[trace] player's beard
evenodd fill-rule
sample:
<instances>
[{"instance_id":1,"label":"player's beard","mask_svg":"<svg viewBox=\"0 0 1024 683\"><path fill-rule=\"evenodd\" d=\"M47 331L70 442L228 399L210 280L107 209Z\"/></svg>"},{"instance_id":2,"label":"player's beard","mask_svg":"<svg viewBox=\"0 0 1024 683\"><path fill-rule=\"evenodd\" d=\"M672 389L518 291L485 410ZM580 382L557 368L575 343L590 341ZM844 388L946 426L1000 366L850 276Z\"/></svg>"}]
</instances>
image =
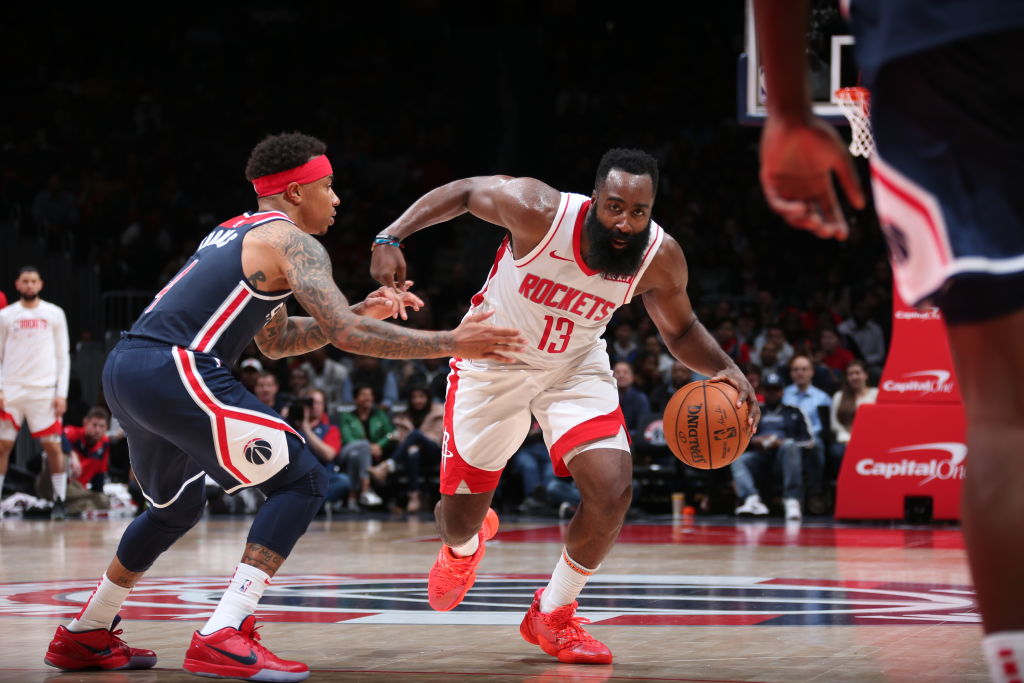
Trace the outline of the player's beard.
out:
<instances>
[{"instance_id":1,"label":"player's beard","mask_svg":"<svg viewBox=\"0 0 1024 683\"><path fill-rule=\"evenodd\" d=\"M643 260L652 227L649 221L644 230L634 235L605 227L597 218L595 209L591 208L586 215L584 226L589 244L585 261L591 269L613 276L623 276L635 274ZM625 247L617 248L611 243L618 238L627 242Z\"/></svg>"},{"instance_id":2,"label":"player's beard","mask_svg":"<svg viewBox=\"0 0 1024 683\"><path fill-rule=\"evenodd\" d=\"M19 296L22 301L28 303L34 302L38 297L38 293L27 294L23 293L19 293Z\"/></svg>"}]
</instances>

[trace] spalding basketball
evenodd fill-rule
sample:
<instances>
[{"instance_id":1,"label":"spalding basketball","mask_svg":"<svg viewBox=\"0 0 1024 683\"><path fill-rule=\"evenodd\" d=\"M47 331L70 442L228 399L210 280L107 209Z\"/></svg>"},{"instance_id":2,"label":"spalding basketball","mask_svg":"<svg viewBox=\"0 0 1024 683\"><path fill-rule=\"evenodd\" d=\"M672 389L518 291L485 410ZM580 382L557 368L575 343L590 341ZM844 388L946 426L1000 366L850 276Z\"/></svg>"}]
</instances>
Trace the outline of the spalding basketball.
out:
<instances>
[{"instance_id":1,"label":"spalding basketball","mask_svg":"<svg viewBox=\"0 0 1024 683\"><path fill-rule=\"evenodd\" d=\"M677 458L696 469L714 469L724 467L732 463L746 448L750 438L748 423L748 406L746 401L740 409L735 408L738 397L738 391L727 383L702 380L685 385L672 396L665 409L663 426L666 443Z\"/></svg>"}]
</instances>

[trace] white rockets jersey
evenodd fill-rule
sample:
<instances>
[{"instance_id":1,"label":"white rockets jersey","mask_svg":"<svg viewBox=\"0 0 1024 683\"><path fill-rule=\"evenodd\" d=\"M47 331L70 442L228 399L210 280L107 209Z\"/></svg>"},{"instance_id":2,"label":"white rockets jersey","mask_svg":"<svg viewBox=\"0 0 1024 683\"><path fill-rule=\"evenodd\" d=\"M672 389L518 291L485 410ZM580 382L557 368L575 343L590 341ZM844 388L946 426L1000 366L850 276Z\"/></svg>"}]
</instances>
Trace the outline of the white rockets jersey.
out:
<instances>
[{"instance_id":1,"label":"white rockets jersey","mask_svg":"<svg viewBox=\"0 0 1024 683\"><path fill-rule=\"evenodd\" d=\"M0 388L4 388L4 393L10 393L7 387L34 388L54 388L56 396L67 397L70 369L68 331L65 315L62 308L40 299L38 305L32 308L24 307L20 300L0 310Z\"/></svg>"},{"instance_id":2,"label":"white rockets jersey","mask_svg":"<svg viewBox=\"0 0 1024 683\"><path fill-rule=\"evenodd\" d=\"M639 270L631 276L608 276L588 268L581 257L581 238L584 220L591 204L590 197L563 192L555 218L547 233L532 251L519 259L514 258L508 237L499 247L494 264L481 291L473 297L470 312L495 310L493 325L518 328L526 338L528 349L515 357L530 366L548 368L571 361L592 350L595 345L605 346L602 335L614 311L632 298L638 283L657 252L664 236L664 230L652 221L649 241Z\"/></svg>"}]
</instances>

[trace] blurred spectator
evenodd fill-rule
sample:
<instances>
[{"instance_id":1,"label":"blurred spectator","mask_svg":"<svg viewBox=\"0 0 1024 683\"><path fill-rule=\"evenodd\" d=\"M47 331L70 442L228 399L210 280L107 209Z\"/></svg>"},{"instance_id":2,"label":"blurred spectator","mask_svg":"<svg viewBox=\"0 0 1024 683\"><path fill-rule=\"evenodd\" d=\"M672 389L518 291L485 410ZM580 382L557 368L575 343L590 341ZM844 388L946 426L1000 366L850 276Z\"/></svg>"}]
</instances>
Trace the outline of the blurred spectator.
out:
<instances>
[{"instance_id":1,"label":"blurred spectator","mask_svg":"<svg viewBox=\"0 0 1024 683\"><path fill-rule=\"evenodd\" d=\"M633 327L630 323L623 321L618 324L613 333L613 341L609 347L609 356L612 363L624 362L631 364L635 361L638 356L640 351L634 331Z\"/></svg>"},{"instance_id":2,"label":"blurred spectator","mask_svg":"<svg viewBox=\"0 0 1024 683\"><path fill-rule=\"evenodd\" d=\"M843 321L838 327L838 332L851 341L856 355L866 361L870 371L879 370L885 361L886 347L883 332L879 324L869 318L869 307L867 302L862 299L854 304L851 317Z\"/></svg>"},{"instance_id":3,"label":"blurred spectator","mask_svg":"<svg viewBox=\"0 0 1024 683\"><path fill-rule=\"evenodd\" d=\"M807 488L810 498L808 502L813 514L820 514L824 512L823 505L825 452L823 414L827 415L831 407L831 399L829 395L811 383L814 371L811 359L804 355L795 355L790 362L790 376L793 383L785 388L782 398L784 404L798 408L805 416L808 421L813 442L806 450Z\"/></svg>"},{"instance_id":4,"label":"blurred spectator","mask_svg":"<svg viewBox=\"0 0 1024 683\"><path fill-rule=\"evenodd\" d=\"M341 401L343 384L349 373L348 368L343 364L329 357L327 347L325 346L305 354L300 368L306 372L311 386L323 392L328 403L335 406Z\"/></svg>"},{"instance_id":5,"label":"blurred spectator","mask_svg":"<svg viewBox=\"0 0 1024 683\"><path fill-rule=\"evenodd\" d=\"M32 217L37 227L44 236L51 238L61 235L72 235L79 218L78 205L73 193L64 187L61 177L56 173L52 173L48 178L46 186L36 194L32 203Z\"/></svg>"},{"instance_id":6,"label":"blurred spectator","mask_svg":"<svg viewBox=\"0 0 1024 683\"><path fill-rule=\"evenodd\" d=\"M764 403L764 398L762 388L762 379L765 373L755 364L751 363L743 368L744 373L754 390L757 399L759 403Z\"/></svg>"},{"instance_id":7,"label":"blurred spectator","mask_svg":"<svg viewBox=\"0 0 1024 683\"><path fill-rule=\"evenodd\" d=\"M744 306L740 310L736 320L736 338L750 349L753 350L756 337L757 327L757 320L755 312L753 308L749 306Z\"/></svg>"},{"instance_id":8,"label":"blurred spectator","mask_svg":"<svg viewBox=\"0 0 1024 683\"><path fill-rule=\"evenodd\" d=\"M627 430L632 433L640 427L640 419L650 413L650 407L648 397L633 386L634 382L634 374L631 366L628 362L621 361L614 363L613 372L619 394L620 404Z\"/></svg>"},{"instance_id":9,"label":"blurred spectator","mask_svg":"<svg viewBox=\"0 0 1024 683\"><path fill-rule=\"evenodd\" d=\"M750 358L750 350L748 346L737 338L735 324L731 318L724 318L718 322L714 329L714 337L724 351L728 355L738 364L749 362Z\"/></svg>"},{"instance_id":10,"label":"blurred spectator","mask_svg":"<svg viewBox=\"0 0 1024 683\"><path fill-rule=\"evenodd\" d=\"M786 520L798 520L802 518L803 478L803 462L802 449L813 444L807 419L799 409L782 403L783 386L781 375L770 373L764 376L762 386L765 398L760 422L757 433L752 437L747 451L730 465L738 496L744 502L736 508L736 515L768 515L769 510L761 499L755 480L759 473L768 474L768 469L777 479L781 473Z\"/></svg>"},{"instance_id":11,"label":"blurred spectator","mask_svg":"<svg viewBox=\"0 0 1024 683\"><path fill-rule=\"evenodd\" d=\"M443 402L445 398L447 379L450 370L448 358L431 358L401 361L395 372L398 379L400 399L407 399L412 388L425 386L434 400Z\"/></svg>"},{"instance_id":12,"label":"blurred spectator","mask_svg":"<svg viewBox=\"0 0 1024 683\"><path fill-rule=\"evenodd\" d=\"M310 377L307 371L302 367L298 365L294 365L289 369L287 391L281 392L285 401L290 401L303 396L311 387Z\"/></svg>"},{"instance_id":13,"label":"blurred spectator","mask_svg":"<svg viewBox=\"0 0 1024 683\"><path fill-rule=\"evenodd\" d=\"M867 403L873 403L877 400L878 388L868 386L868 374L867 365L858 359L852 361L847 365L841 389L833 395L831 405L831 425L834 435L834 441L830 449L829 475L833 476L837 473L851 435L855 413L860 406Z\"/></svg>"},{"instance_id":14,"label":"blurred spectator","mask_svg":"<svg viewBox=\"0 0 1024 683\"><path fill-rule=\"evenodd\" d=\"M674 357L668 353L657 334L649 334L644 337L644 343L642 351L644 355L655 356L658 360L658 368L663 380L667 382L670 378L672 367L675 361Z\"/></svg>"},{"instance_id":15,"label":"blurred spectator","mask_svg":"<svg viewBox=\"0 0 1024 683\"><path fill-rule=\"evenodd\" d=\"M341 467L337 457L340 455L342 442L340 430L329 421L329 403L324 392L317 388L312 388L307 391L303 401L293 402L289 408L289 421L305 439L311 451L324 467L328 475L328 486L324 505L338 505L346 499L351 488L351 481L346 473L340 471ZM302 408L302 415L291 416L292 407Z\"/></svg>"},{"instance_id":16,"label":"blurred spectator","mask_svg":"<svg viewBox=\"0 0 1024 683\"><path fill-rule=\"evenodd\" d=\"M247 390L256 395L256 385L260 375L263 371L262 363L257 358L246 358L241 361L239 368L239 380Z\"/></svg>"},{"instance_id":17,"label":"blurred spectator","mask_svg":"<svg viewBox=\"0 0 1024 683\"><path fill-rule=\"evenodd\" d=\"M394 373L384 367L380 360L375 357L356 355L354 359L354 368L344 382L342 393L342 400L347 403L355 402L354 388L361 386L368 386L373 390L374 396L379 396L381 405L388 408L398 402L399 397L398 386L398 381Z\"/></svg>"},{"instance_id":18,"label":"blurred spectator","mask_svg":"<svg viewBox=\"0 0 1024 683\"><path fill-rule=\"evenodd\" d=\"M766 340L755 363L760 367L763 374L776 373L781 375L788 374L788 365L780 360L779 355L781 351L781 343L775 340Z\"/></svg>"},{"instance_id":19,"label":"blurred spectator","mask_svg":"<svg viewBox=\"0 0 1024 683\"><path fill-rule=\"evenodd\" d=\"M670 377L670 381L656 388L650 395L649 402L651 411L661 413L663 412L668 402L671 398L680 388L693 381L693 373L686 365L679 361L675 361L673 364Z\"/></svg>"},{"instance_id":20,"label":"blurred spectator","mask_svg":"<svg viewBox=\"0 0 1024 683\"><path fill-rule=\"evenodd\" d=\"M279 395L279 384L276 376L270 372L264 371L259 373L256 381L254 395L263 403L280 414L287 404L283 397Z\"/></svg>"},{"instance_id":21,"label":"blurred spectator","mask_svg":"<svg viewBox=\"0 0 1024 683\"><path fill-rule=\"evenodd\" d=\"M421 477L424 470L428 469L432 472L439 470L444 416L443 404L435 403L425 385L410 389L407 410L395 417L394 422L400 443L391 456L368 468L371 475L382 484L390 475L398 470L406 474L406 513L417 514L422 508L422 490Z\"/></svg>"},{"instance_id":22,"label":"blurred spectator","mask_svg":"<svg viewBox=\"0 0 1024 683\"><path fill-rule=\"evenodd\" d=\"M787 366L795 351L787 339L782 327L778 324L773 323L766 326L764 330L756 339L753 353L754 359L761 367L763 371L768 372L770 367ZM763 353L764 345L770 341L774 343L775 355L773 362L764 358Z\"/></svg>"},{"instance_id":23,"label":"blurred spectator","mask_svg":"<svg viewBox=\"0 0 1024 683\"><path fill-rule=\"evenodd\" d=\"M643 393L649 397L655 391L666 383L663 378L658 366L659 360L657 356L642 352L638 357L634 364L634 386Z\"/></svg>"},{"instance_id":24,"label":"blurred spectator","mask_svg":"<svg viewBox=\"0 0 1024 683\"><path fill-rule=\"evenodd\" d=\"M364 385L355 389L355 410L341 414L340 426L342 437L341 461L346 468L353 487L350 491L348 509L358 509L358 504L375 508L383 503L382 498L372 489L369 468L374 464L381 462L394 446L394 427L390 418L385 411L376 407L375 395L372 387Z\"/></svg>"},{"instance_id":25,"label":"blurred spectator","mask_svg":"<svg viewBox=\"0 0 1024 683\"><path fill-rule=\"evenodd\" d=\"M819 348L816 355L817 359L833 373L837 382L841 381L842 376L847 366L855 357L849 350L842 346L839 333L833 328L825 328L820 331L819 338Z\"/></svg>"}]
</instances>

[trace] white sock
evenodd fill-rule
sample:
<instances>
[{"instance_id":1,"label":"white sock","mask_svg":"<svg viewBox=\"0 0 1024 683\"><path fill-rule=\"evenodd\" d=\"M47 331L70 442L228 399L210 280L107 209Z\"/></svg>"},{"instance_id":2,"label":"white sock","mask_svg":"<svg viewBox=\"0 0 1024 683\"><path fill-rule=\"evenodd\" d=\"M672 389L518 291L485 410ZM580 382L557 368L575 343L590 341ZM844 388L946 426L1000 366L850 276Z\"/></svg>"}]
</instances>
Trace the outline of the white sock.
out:
<instances>
[{"instance_id":1,"label":"white sock","mask_svg":"<svg viewBox=\"0 0 1024 683\"><path fill-rule=\"evenodd\" d=\"M1021 681L1024 676L1024 631L1003 631L990 634L984 637L982 642L984 654L993 683L1008 683Z\"/></svg>"},{"instance_id":2,"label":"white sock","mask_svg":"<svg viewBox=\"0 0 1024 683\"><path fill-rule=\"evenodd\" d=\"M261 570L248 564L239 563L232 578L215 611L200 631L200 635L208 635L224 627L238 628L244 619L254 613L265 588L270 583L270 576Z\"/></svg>"},{"instance_id":3,"label":"white sock","mask_svg":"<svg viewBox=\"0 0 1024 683\"><path fill-rule=\"evenodd\" d=\"M67 473L65 472L50 475L54 493L53 497L55 500L59 499L66 500L67 484Z\"/></svg>"},{"instance_id":4,"label":"white sock","mask_svg":"<svg viewBox=\"0 0 1024 683\"><path fill-rule=\"evenodd\" d=\"M553 572L549 583L542 593L540 603L540 612L548 613L557 608L574 602L589 579L599 568L589 569L576 562L568 555L567 550L563 547L562 553Z\"/></svg>"},{"instance_id":5,"label":"white sock","mask_svg":"<svg viewBox=\"0 0 1024 683\"><path fill-rule=\"evenodd\" d=\"M455 546L449 546L452 554L458 557L467 557L473 555L479 547L479 533L472 536L468 541L463 544Z\"/></svg>"},{"instance_id":6,"label":"white sock","mask_svg":"<svg viewBox=\"0 0 1024 683\"><path fill-rule=\"evenodd\" d=\"M77 632L99 629L109 629L113 621L132 589L119 586L108 579L105 573L97 587L81 612L67 627L70 631Z\"/></svg>"}]
</instances>

